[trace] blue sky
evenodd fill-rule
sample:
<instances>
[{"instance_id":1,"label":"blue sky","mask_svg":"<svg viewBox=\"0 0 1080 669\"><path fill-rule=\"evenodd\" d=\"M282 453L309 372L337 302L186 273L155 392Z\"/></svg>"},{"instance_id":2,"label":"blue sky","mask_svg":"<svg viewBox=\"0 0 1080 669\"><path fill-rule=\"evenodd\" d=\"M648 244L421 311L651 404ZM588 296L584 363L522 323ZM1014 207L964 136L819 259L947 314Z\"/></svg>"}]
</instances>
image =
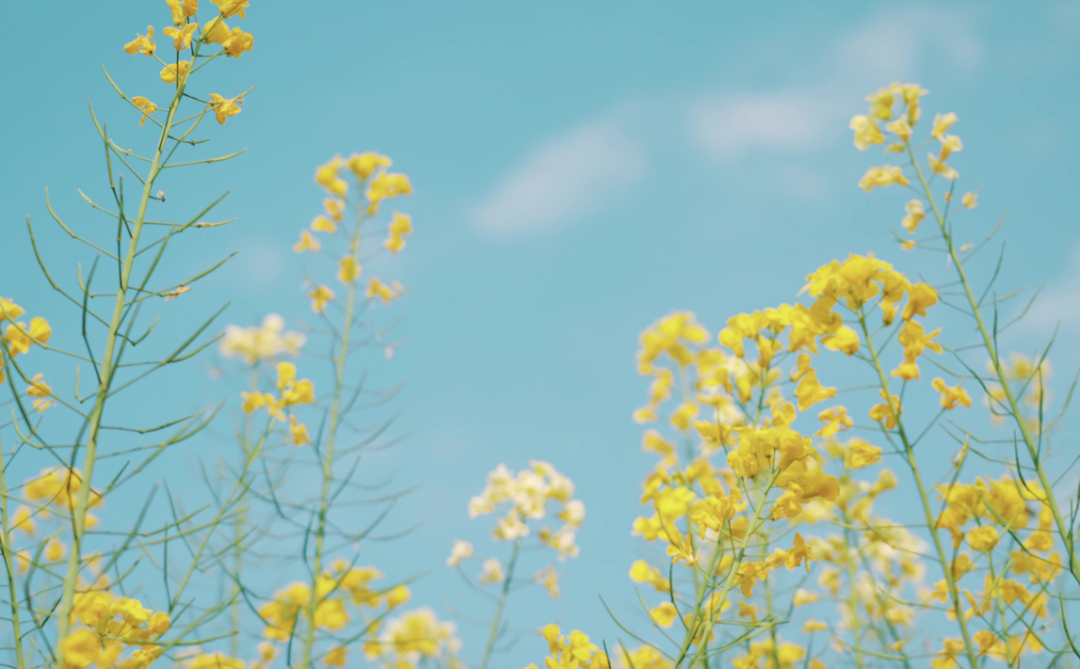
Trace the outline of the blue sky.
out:
<instances>
[{"instance_id":1,"label":"blue sky","mask_svg":"<svg viewBox=\"0 0 1080 669\"><path fill-rule=\"evenodd\" d=\"M416 231L405 253L386 268L411 291L397 307L407 344L389 363L373 358L383 376L409 382L397 404L407 441L377 461L377 468L424 487L395 511L402 526L423 519L424 527L395 546L374 547L376 558L400 552L400 570L431 572L416 590L420 601L439 606L446 597L474 615L485 611L442 565L452 538L470 538L480 547L485 529L467 520L466 505L495 464L523 467L531 457L549 460L574 479L590 513L580 536L583 556L565 566L563 601L510 610L515 626L532 627L554 620L606 636L614 633L596 595L628 604L634 596L624 572L644 549L629 533L641 478L653 462L639 451L640 429L628 418L646 392L632 361L639 331L672 309L692 309L713 333L732 314L793 300L805 274L831 259L873 250L910 274L944 271L938 257L904 255L890 238L902 215L903 192L864 194L854 186L867 166L884 160L854 150L846 123L864 108L863 95L893 80L917 81L927 88L926 113L956 111L965 148L954 160L965 190L981 187L980 206L964 220L974 241L1005 214L1008 258L1002 284L1044 286L1043 299L1008 344L1027 348L1037 334L1061 320L1060 378L1080 363L1075 345L1080 334L1080 244L1076 109L1080 101L1080 2L1047 2L1024 7L956 3L910 4L850 2L758 9L753 4L687 3L675 8L642 2L530 3L311 3L300 6L256 1L244 26L256 35L255 50L207 77L228 96L255 85L240 115L212 133L217 154L249 146L244 157L165 182L169 198L189 210L231 188L222 210L238 221L183 244L173 262L180 277L237 248L240 255L174 305L183 321L212 313L224 296L233 301L223 323L254 324L272 310L292 319L310 315L301 288L305 267L288 248L321 205L313 168L336 153L371 150L389 154L417 191L401 208L413 215ZM0 170L0 293L47 315L58 331L74 316L46 286L28 250L25 215L45 226L44 188L49 185L56 209L81 225L97 223L74 189L105 196L100 143L87 116L87 97L127 145L150 141L101 76L101 62L131 94L163 90L153 67L119 49L150 21L165 25L163 5L117 1L72 4L43 24L37 6L19 2L8 9L10 25L32 26L5 39L0 114L7 135ZM233 386L208 379L212 356L170 377L193 408L235 395ZM52 231L43 233L48 255L73 278L73 263L90 257ZM507 655L507 666L538 659L544 645L528 638ZM479 652L480 635L465 625L467 657ZM173 457L188 463L212 444L202 442Z\"/></svg>"}]
</instances>

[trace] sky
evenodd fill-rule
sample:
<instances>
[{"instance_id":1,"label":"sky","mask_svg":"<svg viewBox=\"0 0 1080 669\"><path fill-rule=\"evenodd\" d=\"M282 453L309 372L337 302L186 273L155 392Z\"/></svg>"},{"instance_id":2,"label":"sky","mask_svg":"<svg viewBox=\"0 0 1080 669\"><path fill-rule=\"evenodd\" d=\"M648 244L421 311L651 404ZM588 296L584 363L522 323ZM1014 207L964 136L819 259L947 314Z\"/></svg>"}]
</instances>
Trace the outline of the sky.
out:
<instances>
[{"instance_id":1,"label":"sky","mask_svg":"<svg viewBox=\"0 0 1080 669\"><path fill-rule=\"evenodd\" d=\"M416 230L405 252L381 269L410 291L393 309L403 344L390 361L371 357L382 378L407 382L394 404L403 441L371 465L404 485L423 484L393 510L398 526L423 525L400 542L371 547L372 560L393 560L399 576L424 572L415 600L450 615L445 603L482 618L488 609L443 564L453 538L468 538L485 554L497 554L465 509L491 468L545 459L572 477L589 513L580 534L582 555L563 565L563 598L555 604L526 593L509 608L515 630L555 621L612 639L617 634L597 595L617 604L634 604L626 569L648 551L630 532L642 478L653 463L629 414L644 401L647 381L637 376L633 358L640 330L673 309L691 309L712 333L734 314L794 300L806 274L831 259L873 251L907 273L944 272L941 256L902 253L894 239L907 195L894 189L867 195L855 186L864 171L884 158L854 150L847 124L868 93L892 81L917 81L929 90L924 113L956 111L965 149L951 161L961 174L960 189L979 190L979 206L958 223L958 236L978 240L1003 216L1007 250L1001 285L1043 289L1027 320L1004 337L1005 345L1027 351L1060 322L1055 368L1064 379L1080 364L1080 243L1076 108L1080 101L1080 1L1029 4L839 2L765 9L750 3L557 2L553 3L360 3L327 0L298 6L255 1L243 26L256 35L254 51L215 69L206 80L228 97L254 86L239 115L210 130L217 155L248 147L237 160L167 176L163 187L180 212L193 212L228 189L221 211L238 220L180 243L165 272L189 276L237 249L237 256L172 305L184 328L231 302L217 326L254 324L273 311L294 323L311 317L303 288L307 259L294 257L289 247L321 206L313 169L334 155L371 150L389 155L414 184L416 194L395 204L412 215ZM2 48L0 125L8 130L0 173L0 293L47 317L62 337L78 328L75 312L49 289L30 251L25 217L36 223L45 256L68 282L94 258L50 225L44 191L64 220L89 230L108 223L78 196L107 197L101 147L86 101L126 146L152 142L102 76L101 64L129 94L165 95L150 62L119 49L149 22L165 25L158 3L108 0L64 6L44 26L35 4L9 6L8 23L40 29L12 31ZM208 374L220 361L212 352L169 377L168 394L134 398L132 406L195 409L228 398L236 412L238 387ZM173 455L165 472L176 489L197 488L193 462L229 430L228 423ZM526 636L505 655L505 667L540 660L544 643ZM483 632L462 619L466 658L478 656Z\"/></svg>"}]
</instances>

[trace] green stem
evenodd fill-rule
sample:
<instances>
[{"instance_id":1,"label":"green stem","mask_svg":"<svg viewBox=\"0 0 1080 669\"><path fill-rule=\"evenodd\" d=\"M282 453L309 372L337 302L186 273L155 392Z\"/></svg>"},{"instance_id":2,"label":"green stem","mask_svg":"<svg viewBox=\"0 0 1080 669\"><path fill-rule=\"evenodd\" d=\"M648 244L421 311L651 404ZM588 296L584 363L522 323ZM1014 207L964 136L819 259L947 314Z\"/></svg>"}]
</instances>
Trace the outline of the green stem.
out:
<instances>
[{"instance_id":1,"label":"green stem","mask_svg":"<svg viewBox=\"0 0 1080 669\"><path fill-rule=\"evenodd\" d=\"M705 625L699 630L703 641L691 661L691 667L702 658L706 645L704 641L708 636L708 632L715 623L716 618L722 613L722 609L730 591L734 586L738 570L753 537L764 523L761 515L767 504L767 497L780 473L777 469L766 485L752 517L747 526L746 534L733 559L725 578L723 587L719 590L720 596L705 619ZM674 669L678 669L686 656L695 636L695 630L692 626L688 630L680 649L680 653L674 664Z\"/></svg>"},{"instance_id":2,"label":"green stem","mask_svg":"<svg viewBox=\"0 0 1080 669\"><path fill-rule=\"evenodd\" d=\"M924 521L933 541L949 590L955 615L962 634L967 656L972 669L977 669L979 665L964 616L958 589L953 578L950 561L947 557L939 536L929 499L918 466L917 460L900 417L899 408L894 401L890 388L867 325L862 305L858 311L859 322L883 392L891 414L895 417L897 432L903 443L907 462L917 487L924 514ZM881 429L885 431L884 424Z\"/></svg>"},{"instance_id":3,"label":"green stem","mask_svg":"<svg viewBox=\"0 0 1080 669\"><path fill-rule=\"evenodd\" d=\"M341 418L341 402L357 297L357 283L354 279L349 285L339 350L335 359L335 385L329 421L326 453L323 459L322 484L315 537L315 551L312 570L313 575L311 600L308 606L308 624L305 634L303 655L297 669L308 669L311 664L316 638L316 628L314 624L315 611L320 602L316 594L319 576L323 568L327 514L329 509L330 486L333 479L333 463L337 431ZM356 229L352 239L351 248L353 262L359 267L361 239L364 210L360 205Z\"/></svg>"},{"instance_id":4,"label":"green stem","mask_svg":"<svg viewBox=\"0 0 1080 669\"><path fill-rule=\"evenodd\" d=\"M1045 499L1052 512L1056 526L1068 553L1070 570L1075 580L1080 584L1080 560L1073 545L1071 528L1065 522L1053 493L1051 484L1042 465L1038 448L1020 412L1019 406L999 357L994 341L983 320L979 304L972 291L961 261L947 228L946 222L933 196L928 183L910 145L905 143L908 153L927 199L938 222L942 235L963 287L985 347L1037 474Z\"/></svg>"},{"instance_id":5,"label":"green stem","mask_svg":"<svg viewBox=\"0 0 1080 669\"><path fill-rule=\"evenodd\" d=\"M479 669L486 669L490 659L495 644L498 638L503 615L520 549L520 537L514 543L504 580L503 585L494 615L489 635Z\"/></svg>"},{"instance_id":6,"label":"green stem","mask_svg":"<svg viewBox=\"0 0 1080 669\"><path fill-rule=\"evenodd\" d=\"M114 357L118 335L125 314L126 298L148 204L155 181L161 170L161 161L173 122L188 80L186 76L179 80L143 187L137 214L130 231L130 238L126 255L121 268L115 304L106 339L95 403L89 419L88 435L81 482L73 515L73 538L63 585L63 592L57 614L59 640L66 637L70 626L78 575L81 568L82 546L85 530L85 520L89 505L100 430L106 400L110 393L117 362ZM63 669L63 658L58 657L55 669Z\"/></svg>"},{"instance_id":7,"label":"green stem","mask_svg":"<svg viewBox=\"0 0 1080 669\"><path fill-rule=\"evenodd\" d=\"M25 665L22 642L22 637L18 595L16 586L12 561L13 552L11 546L11 529L9 525L8 502L8 492L5 473L6 467L3 461L3 447L0 441L0 521L2 521L2 536L0 536L0 553L2 553L9 587L9 603L11 611L11 619L15 648L17 668L24 669Z\"/></svg>"}]
</instances>

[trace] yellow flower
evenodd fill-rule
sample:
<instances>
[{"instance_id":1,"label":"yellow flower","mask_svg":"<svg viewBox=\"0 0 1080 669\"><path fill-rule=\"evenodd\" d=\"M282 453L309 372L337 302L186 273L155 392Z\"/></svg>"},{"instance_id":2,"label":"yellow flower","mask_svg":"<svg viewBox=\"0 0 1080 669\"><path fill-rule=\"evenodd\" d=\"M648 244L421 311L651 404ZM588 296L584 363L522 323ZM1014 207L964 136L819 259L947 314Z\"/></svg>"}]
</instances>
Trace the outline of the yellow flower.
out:
<instances>
[{"instance_id":1,"label":"yellow flower","mask_svg":"<svg viewBox=\"0 0 1080 669\"><path fill-rule=\"evenodd\" d=\"M339 267L338 278L342 283L349 284L353 283L360 275L362 270L361 266L350 256L346 256L340 260Z\"/></svg>"},{"instance_id":2,"label":"yellow flower","mask_svg":"<svg viewBox=\"0 0 1080 669\"><path fill-rule=\"evenodd\" d=\"M403 289L400 283L394 282L393 286L387 285L377 278L372 278L369 283L366 293L367 297L377 297L381 299L384 304L389 304L391 300L399 297Z\"/></svg>"},{"instance_id":3,"label":"yellow flower","mask_svg":"<svg viewBox=\"0 0 1080 669\"><path fill-rule=\"evenodd\" d=\"M37 412L43 412L51 406L54 402L52 398L52 390L50 386L42 380L43 374L38 372L32 380L32 385L27 388L27 394L32 397L37 398L33 402L34 407Z\"/></svg>"},{"instance_id":4,"label":"yellow flower","mask_svg":"<svg viewBox=\"0 0 1080 669\"><path fill-rule=\"evenodd\" d=\"M97 662L102 649L101 637L92 630L85 628L80 628L69 633L60 643L60 650L65 669L82 669L93 663Z\"/></svg>"},{"instance_id":5,"label":"yellow flower","mask_svg":"<svg viewBox=\"0 0 1080 669\"><path fill-rule=\"evenodd\" d=\"M870 109L871 115L880 120L889 120L892 116L892 107L895 101L894 93L897 85L895 84L888 87L880 88L876 93L872 93L865 99L870 102Z\"/></svg>"},{"instance_id":6,"label":"yellow flower","mask_svg":"<svg viewBox=\"0 0 1080 669\"><path fill-rule=\"evenodd\" d=\"M814 619L809 619L804 623L803 632L807 634L817 631L824 631L828 629L828 627L826 623L822 621Z\"/></svg>"},{"instance_id":7,"label":"yellow flower","mask_svg":"<svg viewBox=\"0 0 1080 669\"><path fill-rule=\"evenodd\" d=\"M404 237L410 235L413 231L411 217L395 211L388 229L389 235L387 239L384 243L385 248L396 254L402 250L405 246Z\"/></svg>"},{"instance_id":8,"label":"yellow flower","mask_svg":"<svg viewBox=\"0 0 1080 669\"><path fill-rule=\"evenodd\" d=\"M13 517L12 522L13 529L23 532L29 536L33 536L36 531L36 526L29 508L25 506L20 506Z\"/></svg>"},{"instance_id":9,"label":"yellow flower","mask_svg":"<svg viewBox=\"0 0 1080 669\"><path fill-rule=\"evenodd\" d=\"M338 646L327 653L324 659L325 666L338 667L345 666L346 660L347 648L344 646Z\"/></svg>"},{"instance_id":10,"label":"yellow flower","mask_svg":"<svg viewBox=\"0 0 1080 669\"><path fill-rule=\"evenodd\" d=\"M915 315L926 316L926 309L935 304L938 300L938 296L935 290L927 284L923 283L919 283L911 286L908 290L908 302L901 315L902 320L910 321Z\"/></svg>"},{"instance_id":11,"label":"yellow flower","mask_svg":"<svg viewBox=\"0 0 1080 669\"><path fill-rule=\"evenodd\" d=\"M859 182L859 187L863 188L866 192L870 192L874 187L886 187L895 184L906 186L909 182L904 176L900 167L887 165L879 167L871 167L862 178Z\"/></svg>"},{"instance_id":12,"label":"yellow flower","mask_svg":"<svg viewBox=\"0 0 1080 669\"><path fill-rule=\"evenodd\" d=\"M399 585L387 592L385 599L388 608L393 608L408 601L411 597L411 593L408 587L404 585Z\"/></svg>"},{"instance_id":13,"label":"yellow flower","mask_svg":"<svg viewBox=\"0 0 1080 669\"><path fill-rule=\"evenodd\" d=\"M7 320L13 320L19 317L25 313L23 309L16 304L11 300L0 297L0 322Z\"/></svg>"},{"instance_id":14,"label":"yellow flower","mask_svg":"<svg viewBox=\"0 0 1080 669\"><path fill-rule=\"evenodd\" d=\"M228 99L218 94L210 93L211 102L209 103L210 107L215 113L216 118L219 124L224 124L228 118L239 114L241 111L240 105L244 102L243 95Z\"/></svg>"},{"instance_id":15,"label":"yellow flower","mask_svg":"<svg viewBox=\"0 0 1080 669\"><path fill-rule=\"evenodd\" d=\"M211 0L209 1L218 6L220 13L223 18L229 18L237 14L241 18L245 18L245 9L250 6L249 0Z\"/></svg>"},{"instance_id":16,"label":"yellow flower","mask_svg":"<svg viewBox=\"0 0 1080 669\"><path fill-rule=\"evenodd\" d=\"M994 527L986 526L982 526L969 531L966 536L967 541L973 550L983 552L987 552L991 550L997 545L999 537L999 533Z\"/></svg>"},{"instance_id":17,"label":"yellow flower","mask_svg":"<svg viewBox=\"0 0 1080 669\"><path fill-rule=\"evenodd\" d=\"M163 301L167 302L180 296L192 290L189 286L180 286L176 288L163 294Z\"/></svg>"},{"instance_id":18,"label":"yellow flower","mask_svg":"<svg viewBox=\"0 0 1080 669\"><path fill-rule=\"evenodd\" d=\"M319 240L309 232L306 230L301 230L300 235L300 239L293 247L294 252L299 253L309 250L315 252L319 251L321 248L321 244Z\"/></svg>"},{"instance_id":19,"label":"yellow flower","mask_svg":"<svg viewBox=\"0 0 1080 669\"><path fill-rule=\"evenodd\" d=\"M316 313L323 313L328 302L333 299L335 294L329 287L323 285L319 285L308 295L312 300L312 310Z\"/></svg>"},{"instance_id":20,"label":"yellow flower","mask_svg":"<svg viewBox=\"0 0 1080 669\"><path fill-rule=\"evenodd\" d=\"M354 154L350 156L347 162L348 168L353 171L357 178L362 181L368 178L378 169L389 167L392 163L391 158L372 152L360 154Z\"/></svg>"},{"instance_id":21,"label":"yellow flower","mask_svg":"<svg viewBox=\"0 0 1080 669\"><path fill-rule=\"evenodd\" d=\"M483 564L483 568L479 578L480 583L498 583L504 581L504 575L501 563L497 558L488 558Z\"/></svg>"},{"instance_id":22,"label":"yellow flower","mask_svg":"<svg viewBox=\"0 0 1080 669\"><path fill-rule=\"evenodd\" d=\"M940 159L932 154L928 154L932 172L940 175L947 180L951 181L956 179L959 175L957 171L947 164L946 164L944 159Z\"/></svg>"},{"instance_id":23,"label":"yellow flower","mask_svg":"<svg viewBox=\"0 0 1080 669\"><path fill-rule=\"evenodd\" d=\"M238 659L227 656L219 652L207 654L202 654L198 655L186 664L186 669L244 669L244 662Z\"/></svg>"},{"instance_id":24,"label":"yellow flower","mask_svg":"<svg viewBox=\"0 0 1080 669\"><path fill-rule=\"evenodd\" d=\"M958 120L957 116L953 111L946 114L936 114L930 136L936 139L941 139L943 136Z\"/></svg>"},{"instance_id":25,"label":"yellow flower","mask_svg":"<svg viewBox=\"0 0 1080 669\"><path fill-rule=\"evenodd\" d=\"M977 206L977 202L978 194L973 192L968 192L963 195L962 200L962 205L968 209L973 209Z\"/></svg>"},{"instance_id":26,"label":"yellow flower","mask_svg":"<svg viewBox=\"0 0 1080 669\"><path fill-rule=\"evenodd\" d=\"M912 129L906 113L887 125L885 129L892 133L905 142L910 141L912 134Z\"/></svg>"},{"instance_id":27,"label":"yellow flower","mask_svg":"<svg viewBox=\"0 0 1080 669\"><path fill-rule=\"evenodd\" d=\"M668 556L672 557L672 562L677 563L682 562L691 567L695 565L699 559L701 550L694 550L691 536L688 534L681 538L681 542L673 538L667 548L666 552Z\"/></svg>"},{"instance_id":28,"label":"yellow flower","mask_svg":"<svg viewBox=\"0 0 1080 669\"><path fill-rule=\"evenodd\" d=\"M850 356L854 355L859 349L860 344L857 333L851 328L843 325L836 333L823 337L821 341L824 346L831 350L841 351Z\"/></svg>"},{"instance_id":29,"label":"yellow flower","mask_svg":"<svg viewBox=\"0 0 1080 669\"><path fill-rule=\"evenodd\" d=\"M188 23L182 28L178 28L170 26L163 29L163 32L166 36L174 38L174 47L177 52L181 51L190 47L195 32L198 28L198 23Z\"/></svg>"},{"instance_id":30,"label":"yellow flower","mask_svg":"<svg viewBox=\"0 0 1080 669\"><path fill-rule=\"evenodd\" d=\"M670 583L667 579L663 577L660 571L643 560L637 560L632 565L629 573L630 579L637 583L650 583L659 592L670 592Z\"/></svg>"},{"instance_id":31,"label":"yellow flower","mask_svg":"<svg viewBox=\"0 0 1080 669\"><path fill-rule=\"evenodd\" d=\"M384 200L412 193L412 187L408 177L402 174L392 174L380 173L370 181L366 194L369 204L368 213L373 216L378 210L380 203Z\"/></svg>"},{"instance_id":32,"label":"yellow flower","mask_svg":"<svg viewBox=\"0 0 1080 669\"><path fill-rule=\"evenodd\" d=\"M962 143L959 137L954 135L946 135L940 139L942 145L939 158L942 161L946 160L953 152L957 152L962 150Z\"/></svg>"},{"instance_id":33,"label":"yellow flower","mask_svg":"<svg viewBox=\"0 0 1080 669\"><path fill-rule=\"evenodd\" d=\"M845 455L845 459L848 466L851 470L862 468L874 464L880 460L882 449L859 440L854 440L850 443Z\"/></svg>"},{"instance_id":34,"label":"yellow flower","mask_svg":"<svg viewBox=\"0 0 1080 669\"><path fill-rule=\"evenodd\" d=\"M179 63L166 65L160 72L160 77L163 82L169 84L177 83L178 79L184 79L186 76L190 67L190 61L179 61Z\"/></svg>"},{"instance_id":35,"label":"yellow flower","mask_svg":"<svg viewBox=\"0 0 1080 669\"><path fill-rule=\"evenodd\" d=\"M473 556L473 546L469 541L455 540L452 546L451 554L447 559L446 564L451 567L456 566L463 560Z\"/></svg>"},{"instance_id":36,"label":"yellow flower","mask_svg":"<svg viewBox=\"0 0 1080 669\"><path fill-rule=\"evenodd\" d=\"M153 40L154 30L153 26L148 26L148 31L147 35L137 34L136 39L128 43L123 47L125 52L131 55L138 53L148 56L152 56L156 48L156 44Z\"/></svg>"},{"instance_id":37,"label":"yellow flower","mask_svg":"<svg viewBox=\"0 0 1080 669\"><path fill-rule=\"evenodd\" d=\"M804 374L796 387L795 394L799 401L798 407L800 411L804 411L810 407L833 397L836 395L836 387L825 387L820 384L817 378L815 369L810 368ZM801 354L800 359L804 356L809 357L807 354Z\"/></svg>"},{"instance_id":38,"label":"yellow flower","mask_svg":"<svg viewBox=\"0 0 1080 669\"><path fill-rule=\"evenodd\" d=\"M166 0L168 6L172 15L172 19L175 26L179 26L184 25L186 18L193 16L198 12L198 0Z\"/></svg>"},{"instance_id":39,"label":"yellow flower","mask_svg":"<svg viewBox=\"0 0 1080 669\"><path fill-rule=\"evenodd\" d=\"M239 27L233 27L227 36L223 36L220 42L225 52L227 57L234 57L238 58L245 52L252 51L254 38L252 34L245 32Z\"/></svg>"},{"instance_id":40,"label":"yellow flower","mask_svg":"<svg viewBox=\"0 0 1080 669\"><path fill-rule=\"evenodd\" d=\"M916 247L916 242L913 240L906 240L901 243L901 249L905 251L910 251Z\"/></svg>"},{"instance_id":41,"label":"yellow flower","mask_svg":"<svg viewBox=\"0 0 1080 669\"><path fill-rule=\"evenodd\" d=\"M336 198L327 198L323 200L324 210L327 216L334 222L339 222L343 220L346 204L343 200Z\"/></svg>"},{"instance_id":42,"label":"yellow flower","mask_svg":"<svg viewBox=\"0 0 1080 669\"><path fill-rule=\"evenodd\" d=\"M28 352L31 345L35 343L42 344L47 343L51 337L52 331L46 320L40 317L36 317L31 320L29 332L25 331L25 326L21 323L10 323L5 332L4 340L8 345L9 351L13 357Z\"/></svg>"},{"instance_id":43,"label":"yellow flower","mask_svg":"<svg viewBox=\"0 0 1080 669\"><path fill-rule=\"evenodd\" d=\"M911 234L915 233L920 223L925 217L925 213L924 206L921 200L913 200L908 201L905 207L906 216L902 219L901 224L906 231Z\"/></svg>"},{"instance_id":44,"label":"yellow flower","mask_svg":"<svg viewBox=\"0 0 1080 669\"><path fill-rule=\"evenodd\" d=\"M886 421L885 422L888 429L894 429L897 424L898 417L903 411L902 406L898 397L890 394L892 402L892 408L888 402L874 405L869 412L870 418L876 422ZM882 389L879 393L883 399L887 399L886 392Z\"/></svg>"},{"instance_id":45,"label":"yellow flower","mask_svg":"<svg viewBox=\"0 0 1080 669\"><path fill-rule=\"evenodd\" d=\"M967 407L971 407L971 399L965 390L959 385L952 387L947 386L944 380L940 377L934 379L931 386L941 394L941 406L945 409L950 410L955 408L959 404Z\"/></svg>"},{"instance_id":46,"label":"yellow flower","mask_svg":"<svg viewBox=\"0 0 1080 669\"><path fill-rule=\"evenodd\" d=\"M799 606L814 603L819 600L819 596L817 592L806 590L802 588L797 588L792 599L792 606Z\"/></svg>"},{"instance_id":47,"label":"yellow flower","mask_svg":"<svg viewBox=\"0 0 1080 669\"><path fill-rule=\"evenodd\" d=\"M202 38L205 42L210 43L222 44L230 35L230 29L225 23L222 17L218 16L203 26Z\"/></svg>"},{"instance_id":48,"label":"yellow flower","mask_svg":"<svg viewBox=\"0 0 1080 669\"><path fill-rule=\"evenodd\" d=\"M242 410L246 413L252 413L263 407L274 404L275 398L271 395L267 393L253 392L255 393L242 392L241 395L244 400L242 404Z\"/></svg>"},{"instance_id":49,"label":"yellow flower","mask_svg":"<svg viewBox=\"0 0 1080 669\"><path fill-rule=\"evenodd\" d=\"M295 416L290 416L290 425L289 429L291 438L295 446L302 446L311 443L306 425L298 422Z\"/></svg>"},{"instance_id":50,"label":"yellow flower","mask_svg":"<svg viewBox=\"0 0 1080 669\"><path fill-rule=\"evenodd\" d=\"M157 105L146 98L142 96L133 96L131 99L132 104L141 111L144 113L138 125L142 127L149 114L155 113L158 109Z\"/></svg>"},{"instance_id":51,"label":"yellow flower","mask_svg":"<svg viewBox=\"0 0 1080 669\"><path fill-rule=\"evenodd\" d=\"M310 226L313 231L320 232L325 232L333 234L337 232L337 227L336 222L322 215L319 215L314 218Z\"/></svg>"},{"instance_id":52,"label":"yellow flower","mask_svg":"<svg viewBox=\"0 0 1080 669\"><path fill-rule=\"evenodd\" d=\"M660 626L666 628L671 627L678 615L676 607L670 602L663 602L649 611L650 617Z\"/></svg>"},{"instance_id":53,"label":"yellow flower","mask_svg":"<svg viewBox=\"0 0 1080 669\"><path fill-rule=\"evenodd\" d=\"M559 585L559 575L552 564L534 574L534 581L544 587L552 598L559 599L561 592Z\"/></svg>"},{"instance_id":54,"label":"yellow flower","mask_svg":"<svg viewBox=\"0 0 1080 669\"><path fill-rule=\"evenodd\" d=\"M54 562L59 561L66 555L67 549L64 543L58 539L54 539L46 545L45 552L45 557L47 561Z\"/></svg>"},{"instance_id":55,"label":"yellow flower","mask_svg":"<svg viewBox=\"0 0 1080 669\"><path fill-rule=\"evenodd\" d=\"M878 128L876 122L868 116L860 115L855 115L848 126L854 131L854 143L857 149L864 150L873 144L880 144L885 141L885 137Z\"/></svg>"},{"instance_id":56,"label":"yellow flower","mask_svg":"<svg viewBox=\"0 0 1080 669\"><path fill-rule=\"evenodd\" d=\"M824 410L818 414L818 420L827 424L814 434L814 436L819 436L827 439L839 432L853 427L854 423L852 418L848 415L845 407L840 406Z\"/></svg>"},{"instance_id":57,"label":"yellow flower","mask_svg":"<svg viewBox=\"0 0 1080 669\"><path fill-rule=\"evenodd\" d=\"M348 183L338 175L342 165L342 159L337 156L327 163L318 167L315 176L315 181L322 186L330 193L339 197L345 197L348 187Z\"/></svg>"}]
</instances>

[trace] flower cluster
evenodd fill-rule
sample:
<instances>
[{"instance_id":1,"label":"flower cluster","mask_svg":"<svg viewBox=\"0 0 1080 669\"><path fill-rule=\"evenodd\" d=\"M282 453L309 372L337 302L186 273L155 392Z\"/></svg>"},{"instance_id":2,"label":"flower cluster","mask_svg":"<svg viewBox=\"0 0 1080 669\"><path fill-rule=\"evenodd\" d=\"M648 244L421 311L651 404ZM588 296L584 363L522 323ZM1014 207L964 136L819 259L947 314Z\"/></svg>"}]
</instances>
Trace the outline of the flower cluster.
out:
<instances>
[{"instance_id":1,"label":"flower cluster","mask_svg":"<svg viewBox=\"0 0 1080 669\"><path fill-rule=\"evenodd\" d=\"M465 665L455 657L462 643L455 637L456 625L451 622L441 622L431 608L421 607L389 620L375 638L364 645L365 656L370 660L381 660L384 667L395 669L413 669L425 662L435 662L447 669L464 669Z\"/></svg>"},{"instance_id":2,"label":"flower cluster","mask_svg":"<svg viewBox=\"0 0 1080 669\"><path fill-rule=\"evenodd\" d=\"M298 332L285 332L285 320L279 314L270 314L263 318L261 326L245 327L233 325L227 326L224 337L220 340L219 349L224 357L239 357L251 366L261 362L272 362L285 355L294 357L298 355L306 340L305 336Z\"/></svg>"},{"instance_id":3,"label":"flower cluster","mask_svg":"<svg viewBox=\"0 0 1080 669\"><path fill-rule=\"evenodd\" d=\"M155 642L172 627L168 613L146 610L139 600L114 596L106 590L92 590L76 595L72 615L73 623L76 618L84 627L76 627L61 641L60 648L65 669L82 669L93 664L100 668L114 666L120 669L145 669L161 656L165 649ZM122 660L121 656L130 649L132 653Z\"/></svg>"},{"instance_id":4,"label":"flower cluster","mask_svg":"<svg viewBox=\"0 0 1080 669\"><path fill-rule=\"evenodd\" d=\"M374 567L356 567L340 559L318 577L314 591L308 583L296 582L278 591L273 600L260 608L259 615L266 623L262 636L268 639L287 642L297 633L297 625L301 620L317 629L333 631L342 629L352 620L349 605L374 609L384 604L386 612L408 601L411 596L408 587L401 585L385 590L373 589L370 584L384 575Z\"/></svg>"},{"instance_id":5,"label":"flower cluster","mask_svg":"<svg viewBox=\"0 0 1080 669\"><path fill-rule=\"evenodd\" d=\"M516 475L504 465L500 465L488 475L487 485L480 495L473 497L469 503L469 514L471 518L494 513L501 507L506 507L505 514L498 519L492 533L493 541L514 541L530 535L529 521L541 521L547 516L549 503L557 506L557 517L565 523L559 528L541 527L538 532L540 541L557 552L560 560L577 556L579 550L575 542L575 533L584 520L585 508L581 501L572 499L574 488L572 481L545 462L531 460L529 469L520 470Z\"/></svg>"},{"instance_id":6,"label":"flower cluster","mask_svg":"<svg viewBox=\"0 0 1080 669\"><path fill-rule=\"evenodd\" d=\"M175 85L181 92L193 71L198 68L192 65L200 58L213 58L223 55L229 58L238 58L253 48L254 36L239 27L228 27L226 19L245 18L249 0L207 0L217 6L217 15L201 25L198 20L199 0L165 0L171 15L172 24L161 30L162 34L172 39L172 45L177 55L174 63L165 63L159 75L162 82ZM244 93L230 98L211 92L209 101L205 103L207 112L212 112L220 125L240 113L244 98ZM154 27L149 25L146 34L137 34L135 39L124 45L123 50L130 55L139 54L161 60L156 54L157 46ZM141 113L140 126L161 108L145 96L132 96L129 101ZM215 54L199 53L210 44L220 46L220 50ZM190 51L192 60L180 60L180 53Z\"/></svg>"},{"instance_id":7,"label":"flower cluster","mask_svg":"<svg viewBox=\"0 0 1080 669\"><path fill-rule=\"evenodd\" d=\"M281 361L277 366L277 390L281 393L278 397L269 392L241 392L244 401L242 407L244 412L250 414L260 409L266 409L271 417L282 422L286 421L286 410L299 405L315 403L314 385L309 379L297 379L295 364ZM290 436L295 446L302 446L310 443L307 427L290 412L288 416Z\"/></svg>"}]
</instances>

